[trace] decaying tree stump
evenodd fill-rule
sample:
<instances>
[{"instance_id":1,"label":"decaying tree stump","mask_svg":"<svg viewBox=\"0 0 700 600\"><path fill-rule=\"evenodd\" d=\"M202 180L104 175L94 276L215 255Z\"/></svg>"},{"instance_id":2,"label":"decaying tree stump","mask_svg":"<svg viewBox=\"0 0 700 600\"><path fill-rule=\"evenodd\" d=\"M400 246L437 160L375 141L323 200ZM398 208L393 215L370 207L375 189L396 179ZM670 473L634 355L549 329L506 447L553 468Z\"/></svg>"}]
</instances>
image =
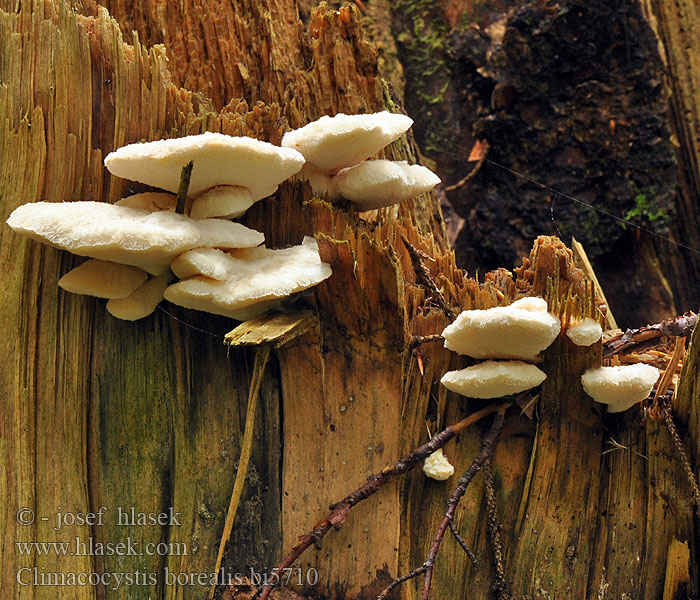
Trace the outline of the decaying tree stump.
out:
<instances>
[{"instance_id":1,"label":"decaying tree stump","mask_svg":"<svg viewBox=\"0 0 700 600\"><path fill-rule=\"evenodd\" d=\"M55 283L75 262L71 255L22 239L0 227L3 267L0 381L5 391L0 419L1 588L8 598L205 599L209 586L172 584L173 578L213 572L239 455L255 348L223 346L231 321L167 305L140 323L116 322L94 299L64 294ZM527 293L548 294L553 310L564 310L569 289L582 296L585 284L568 251L555 240L541 239L515 278L503 270L488 275L481 285L463 274L448 246L438 201L430 195L364 217L314 198L308 185L292 181L247 213L244 223L265 233L268 246L284 246L316 233L323 259L331 264L334 275L291 310L308 310L299 330L268 333L277 340L261 385L251 466L224 563L227 573L268 572L289 548L327 512L328 505L427 439L426 418L434 431L482 405L463 401L438 385L440 374L465 362L435 343L408 350L413 335L439 333L448 321L418 284L403 238L435 260L427 266L453 308L488 308ZM19 204L41 200L115 200L141 187L108 176L101 163L106 153L125 143L212 130L279 142L282 132L329 113L400 109L377 74L377 53L363 38L357 9L314 9L306 32L291 0L235 3L106 2L0 1L0 156L0 203L3 219ZM682 588L698 595L697 539L680 468L665 430L651 423L641 430L638 412L604 420L578 384L582 369L597 362L601 348L575 349L563 337L545 354L546 379L535 420L510 414L493 462L497 508L501 520L507 582L515 597L659 598L663 592L668 563L677 572L690 569ZM330 598L374 598L389 581L423 561L450 487L413 472L384 487L296 564L305 578L314 568L319 580L291 591ZM481 480L477 478L456 513L459 531L479 557L474 567L458 545L446 539L436 564L433 597L487 598L493 582ZM22 555L15 542L86 542L92 536L99 543L170 544L167 553L95 556ZM678 414L697 463L700 437L695 344L688 360ZM55 587L25 584L44 573L130 573L141 584ZM478 452L483 426L472 427L445 448L460 474ZM117 509L140 513L179 512L177 523L119 526ZM106 506L104 524L56 527L56 514L96 511ZM387 157L416 161L417 150L409 137L386 149ZM32 509L36 517L25 526L16 519L21 508ZM415 598L418 582L402 586L401 597ZM602 455L612 437L626 448Z\"/></svg>"}]
</instances>

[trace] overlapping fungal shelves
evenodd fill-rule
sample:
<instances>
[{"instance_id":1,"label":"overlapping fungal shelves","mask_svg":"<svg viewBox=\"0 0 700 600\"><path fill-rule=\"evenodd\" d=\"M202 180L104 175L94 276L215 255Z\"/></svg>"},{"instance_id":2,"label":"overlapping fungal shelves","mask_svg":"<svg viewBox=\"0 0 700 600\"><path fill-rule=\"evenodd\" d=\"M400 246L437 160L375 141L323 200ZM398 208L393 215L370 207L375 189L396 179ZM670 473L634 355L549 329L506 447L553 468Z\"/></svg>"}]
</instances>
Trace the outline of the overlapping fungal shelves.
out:
<instances>
[{"instance_id":1,"label":"overlapping fungal shelves","mask_svg":"<svg viewBox=\"0 0 700 600\"><path fill-rule=\"evenodd\" d=\"M1 227L4 287L0 300L1 365L0 458L6 467L0 487L1 588L17 596L16 569L36 566L55 571L140 571L157 574L161 581L116 592L104 589L99 597L140 599L206 598L202 586L163 586L163 573L207 573L213 571L238 459L256 347L225 348L223 338L233 321L170 306L135 324L113 320L97 300L60 293L56 281L76 263L72 256L18 237ZM245 225L263 232L269 247L285 247L313 234L333 273L301 306L313 315L274 352L262 378L250 470L223 566L235 573L268 569L341 497L372 474L426 440L426 414L435 428L457 421L480 404L450 394L437 383L444 372L464 366L464 360L433 342L409 351L412 336L440 333L448 321L418 284L403 238L435 260L425 263L454 309L490 308L527 293L546 296L552 311L566 319L594 313L584 280L564 246L552 239L541 239L514 278L504 270L482 276L481 285L458 269L448 247L436 198L426 194L363 218L313 197L308 184L284 183L274 197L256 203L245 217ZM0 52L14 59L0 63L0 156L9 168L0 170L0 203L4 216L27 201L97 200L114 202L141 187L106 176L101 163L108 152L133 141L211 131L250 136L279 144L286 123L295 129L325 114L398 110L377 76L376 53L363 39L357 9L315 9L307 34L298 22L292 1L244 2L181 16L155 10L155 3L107 3L116 21L101 7L89 4L80 15L58 1L40 0L22 5L0 1ZM579 385L582 370L600 361L600 344L578 348L563 336L545 353L537 422L524 416L509 419L494 462L508 580L517 596L596 597L596 592L661 595L672 540L697 547L682 477L665 430L649 424L643 431L632 413L606 423L626 450L608 453L602 419ZM313 592L332 598L373 598L393 577L420 564L444 509L449 483L428 480L418 469L378 492L295 566L318 569ZM74 527L68 536L113 541L185 543L188 555L121 557L19 557L14 541L65 541L49 521L21 528L14 519L19 505L50 515L60 505L80 512L106 506L113 512L102 528ZM457 545L446 539L437 562L434 597L484 597L494 582L479 477L457 512L459 529L481 560L474 568ZM179 526L118 527L113 515L119 505L157 513L171 506L181 515ZM477 454L483 426L475 426L447 445L446 452L459 475ZM686 365L687 377L679 415L693 438L697 461L698 411L689 404L697 360L694 349ZM404 137L379 156L416 163L415 147ZM75 600L98 598L90 586L70 589ZM402 587L402 598L416 598L416 583ZM218 18L231 26L216 37Z\"/></svg>"}]
</instances>

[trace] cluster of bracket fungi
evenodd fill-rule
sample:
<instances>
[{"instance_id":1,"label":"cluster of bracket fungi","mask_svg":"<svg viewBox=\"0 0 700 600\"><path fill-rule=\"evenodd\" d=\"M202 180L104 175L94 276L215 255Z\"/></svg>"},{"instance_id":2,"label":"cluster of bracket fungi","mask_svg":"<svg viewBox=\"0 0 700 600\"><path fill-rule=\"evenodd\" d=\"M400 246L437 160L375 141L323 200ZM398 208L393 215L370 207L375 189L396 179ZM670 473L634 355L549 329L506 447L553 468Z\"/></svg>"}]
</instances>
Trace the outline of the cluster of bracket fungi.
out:
<instances>
[{"instance_id":1,"label":"cluster of bracket fungi","mask_svg":"<svg viewBox=\"0 0 700 600\"><path fill-rule=\"evenodd\" d=\"M427 168L401 161L367 160L407 131L413 121L405 115L384 112L365 115L338 115L326 117L284 135L281 147L255 139L208 132L199 135L127 145L106 156L105 165L113 175L152 186L160 190L136 194L112 204L97 202L37 202L19 206L6 222L15 232L90 259L63 276L58 284L66 291L109 299L106 310L119 319L134 320L150 315L163 298L178 305L244 321L278 306L282 299L313 286L332 275L330 266L321 261L315 240L307 236L301 245L282 249L265 248L263 234L231 220L242 216L254 203L273 194L282 182L293 176L308 179L316 194L327 194L329 199L345 198L363 212L397 203L432 189L441 180Z\"/></svg>"}]
</instances>

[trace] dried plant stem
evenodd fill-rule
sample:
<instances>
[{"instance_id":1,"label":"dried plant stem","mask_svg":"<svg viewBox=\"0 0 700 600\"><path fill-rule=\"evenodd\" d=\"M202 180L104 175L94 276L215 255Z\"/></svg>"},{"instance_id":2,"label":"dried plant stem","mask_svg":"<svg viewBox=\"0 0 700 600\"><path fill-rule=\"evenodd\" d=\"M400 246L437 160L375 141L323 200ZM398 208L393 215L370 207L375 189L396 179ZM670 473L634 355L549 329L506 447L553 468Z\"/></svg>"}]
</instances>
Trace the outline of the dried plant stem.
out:
<instances>
[{"instance_id":1,"label":"dried plant stem","mask_svg":"<svg viewBox=\"0 0 700 600\"><path fill-rule=\"evenodd\" d=\"M176 213L184 215L187 196L189 188L193 166L193 161L190 161L182 168L177 197Z\"/></svg>"},{"instance_id":2,"label":"dried plant stem","mask_svg":"<svg viewBox=\"0 0 700 600\"><path fill-rule=\"evenodd\" d=\"M423 260L433 260L424 253L411 244L405 238L401 238L408 252L419 283L424 286L435 299L450 321L454 321L457 315L447 303L442 293L437 286Z\"/></svg>"},{"instance_id":3,"label":"dried plant stem","mask_svg":"<svg viewBox=\"0 0 700 600\"><path fill-rule=\"evenodd\" d=\"M249 394L241 451L229 506L220 543L214 572L218 573L221 567L225 548L233 529L233 525L247 475L252 448L255 416L259 395L259 391L266 365L270 355L270 344L265 344L258 349L255 356L255 362ZM209 596L210 600L215 596L216 584L211 586Z\"/></svg>"},{"instance_id":4,"label":"dried plant stem","mask_svg":"<svg viewBox=\"0 0 700 600\"><path fill-rule=\"evenodd\" d=\"M456 488L448 500L446 512L438 528L424 563L410 573L393 580L378 597L378 600L385 600L390 592L401 583L425 573L422 600L429 600L434 565L441 543L448 528L453 520L456 509L467 488L486 460L493 455L494 448L499 435L503 428L505 407L503 407L496 415L489 431L484 437L479 455L474 460L467 471L460 479Z\"/></svg>"},{"instance_id":5,"label":"dried plant stem","mask_svg":"<svg viewBox=\"0 0 700 600\"><path fill-rule=\"evenodd\" d=\"M490 456L484 463L483 468L485 483L485 494L488 519L487 526L488 535L493 549L493 556L495 571L495 582L493 587L498 600L510 600L510 596L507 590L503 560L503 555L500 531L500 524L497 517L496 498L493 480L492 461Z\"/></svg>"},{"instance_id":6,"label":"dried plant stem","mask_svg":"<svg viewBox=\"0 0 700 600\"><path fill-rule=\"evenodd\" d=\"M673 441L675 449L686 475L691 492L691 504L695 506L696 513L700 516L700 489L687 453L682 440L678 432L674 421L670 402L663 398L659 398L659 406L663 415L665 423Z\"/></svg>"},{"instance_id":7,"label":"dried plant stem","mask_svg":"<svg viewBox=\"0 0 700 600\"><path fill-rule=\"evenodd\" d=\"M493 405L476 412L454 425L447 427L428 442L377 473L370 475L366 483L330 507L331 513L315 525L312 531L300 537L299 541L276 567L276 573L288 568L312 545L320 549L322 539L332 528L339 529L347 519L352 508L375 493L384 485L395 478L411 470L436 450L443 447L447 442L468 427L489 415L498 412L497 423L500 419L502 429L503 413L512 404L509 402L498 405ZM267 600L272 589L272 585L264 585L260 591L260 600ZM478 472L478 468L471 476Z\"/></svg>"}]
</instances>

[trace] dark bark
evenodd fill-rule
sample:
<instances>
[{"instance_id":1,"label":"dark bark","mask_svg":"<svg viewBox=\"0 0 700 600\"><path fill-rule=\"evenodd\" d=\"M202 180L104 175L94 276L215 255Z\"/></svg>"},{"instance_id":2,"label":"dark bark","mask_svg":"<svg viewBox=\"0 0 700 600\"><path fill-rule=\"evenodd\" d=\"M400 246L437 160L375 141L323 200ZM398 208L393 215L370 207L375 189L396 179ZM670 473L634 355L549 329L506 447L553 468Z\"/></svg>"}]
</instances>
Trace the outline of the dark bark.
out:
<instances>
[{"instance_id":1,"label":"dark bark","mask_svg":"<svg viewBox=\"0 0 700 600\"><path fill-rule=\"evenodd\" d=\"M426 155L435 162L445 184L457 182L474 167L465 160L476 139L486 139L491 147L488 158L552 189L545 188L487 162L471 182L446 196L462 220L455 246L461 264L470 271L514 266L539 233L560 233L565 241L573 235L583 243L601 280L605 281L613 313L624 312L623 327L657 321L674 312L673 289L680 311L690 309L700 300L700 289L693 283L665 279L656 255L683 257L684 250L639 230L635 226L683 241L674 228L677 173L674 150L671 144L663 65L654 33L644 19L639 4L629 0L580 2L436 3L405 0L397 3L394 19L400 57L406 72L405 102L409 112L417 117L416 136ZM628 221L630 225L564 197L571 196Z\"/></svg>"}]
</instances>

